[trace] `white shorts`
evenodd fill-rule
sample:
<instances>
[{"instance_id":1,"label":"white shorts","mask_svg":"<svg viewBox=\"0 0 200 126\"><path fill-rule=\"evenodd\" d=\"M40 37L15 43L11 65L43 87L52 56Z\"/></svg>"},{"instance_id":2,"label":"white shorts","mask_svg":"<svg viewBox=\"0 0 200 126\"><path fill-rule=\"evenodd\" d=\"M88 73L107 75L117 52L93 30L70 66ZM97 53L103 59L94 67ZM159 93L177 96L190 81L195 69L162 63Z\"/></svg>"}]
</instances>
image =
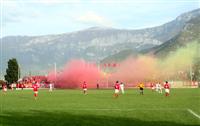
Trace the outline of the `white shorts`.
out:
<instances>
[{"instance_id":1,"label":"white shorts","mask_svg":"<svg viewBox=\"0 0 200 126\"><path fill-rule=\"evenodd\" d=\"M85 91L87 91L87 88L82 89Z\"/></svg>"},{"instance_id":2,"label":"white shorts","mask_svg":"<svg viewBox=\"0 0 200 126\"><path fill-rule=\"evenodd\" d=\"M7 88L2 89L6 92L7 90Z\"/></svg>"},{"instance_id":3,"label":"white shorts","mask_svg":"<svg viewBox=\"0 0 200 126\"><path fill-rule=\"evenodd\" d=\"M169 89L165 89L166 94L167 93L170 93L170 90Z\"/></svg>"},{"instance_id":4,"label":"white shorts","mask_svg":"<svg viewBox=\"0 0 200 126\"><path fill-rule=\"evenodd\" d=\"M119 93L119 90L117 89L115 89L115 93Z\"/></svg>"},{"instance_id":5,"label":"white shorts","mask_svg":"<svg viewBox=\"0 0 200 126\"><path fill-rule=\"evenodd\" d=\"M38 91L34 91L35 94L38 94Z\"/></svg>"}]
</instances>

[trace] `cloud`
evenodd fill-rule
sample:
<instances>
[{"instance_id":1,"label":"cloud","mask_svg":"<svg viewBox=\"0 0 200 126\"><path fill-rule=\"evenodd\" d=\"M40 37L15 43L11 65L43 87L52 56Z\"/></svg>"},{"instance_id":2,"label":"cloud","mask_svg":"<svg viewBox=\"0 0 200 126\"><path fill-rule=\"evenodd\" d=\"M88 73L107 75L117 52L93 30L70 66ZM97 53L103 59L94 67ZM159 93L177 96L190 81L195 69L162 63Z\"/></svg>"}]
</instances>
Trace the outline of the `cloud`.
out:
<instances>
[{"instance_id":1,"label":"cloud","mask_svg":"<svg viewBox=\"0 0 200 126\"><path fill-rule=\"evenodd\" d=\"M200 0L199 1L198 3L199 7L200 9Z\"/></svg>"},{"instance_id":2,"label":"cloud","mask_svg":"<svg viewBox=\"0 0 200 126\"><path fill-rule=\"evenodd\" d=\"M46 5L63 4L66 3L80 3L83 1L79 0L19 0L20 2L25 3L38 3ZM12 2L16 2L13 0L7 0L5 1Z\"/></svg>"},{"instance_id":3,"label":"cloud","mask_svg":"<svg viewBox=\"0 0 200 126\"><path fill-rule=\"evenodd\" d=\"M4 25L6 25L10 23L17 23L29 20L34 20L32 19L36 20L34 19L41 17L42 15L40 12L32 10L32 12L24 13L26 12L19 11L15 11L11 12L11 11L4 13L6 14L2 16L3 21Z\"/></svg>"},{"instance_id":4,"label":"cloud","mask_svg":"<svg viewBox=\"0 0 200 126\"><path fill-rule=\"evenodd\" d=\"M103 16L97 14L97 13L90 11L88 12L86 12L86 13L82 15L77 18L76 17L76 21L80 22L81 23L94 25L107 26L113 26L113 22L112 22Z\"/></svg>"},{"instance_id":5,"label":"cloud","mask_svg":"<svg viewBox=\"0 0 200 126\"><path fill-rule=\"evenodd\" d=\"M63 3L65 1L61 0L40 0L36 2L39 3L40 3L48 5L53 5L57 3Z\"/></svg>"},{"instance_id":6,"label":"cloud","mask_svg":"<svg viewBox=\"0 0 200 126\"><path fill-rule=\"evenodd\" d=\"M9 23L17 23L25 21L25 20L29 19L33 20L34 19L42 16L41 12L37 9L33 8L34 7L30 4L27 4L21 1L21 0L17 2L18 1L6 0L5 0L2 5L3 12L1 16L2 16L2 21L4 25L7 25Z\"/></svg>"}]
</instances>

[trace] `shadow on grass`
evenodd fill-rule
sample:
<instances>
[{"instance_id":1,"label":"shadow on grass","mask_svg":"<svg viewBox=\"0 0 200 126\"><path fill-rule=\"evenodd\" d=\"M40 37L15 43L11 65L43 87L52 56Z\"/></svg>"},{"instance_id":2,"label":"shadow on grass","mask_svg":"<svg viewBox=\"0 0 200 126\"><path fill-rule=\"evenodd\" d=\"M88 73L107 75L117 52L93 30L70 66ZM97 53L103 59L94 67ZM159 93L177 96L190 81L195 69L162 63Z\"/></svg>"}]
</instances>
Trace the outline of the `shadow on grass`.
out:
<instances>
[{"instance_id":1,"label":"shadow on grass","mask_svg":"<svg viewBox=\"0 0 200 126\"><path fill-rule=\"evenodd\" d=\"M0 115L0 125L8 126L32 126L30 125L39 126L186 126L186 125L173 122L159 121L154 122L156 121L149 122L136 119L132 118L112 117L110 116L90 115L77 115L65 112L51 112L35 111L32 111L28 112L14 112L7 113L9 112Z\"/></svg>"}]
</instances>

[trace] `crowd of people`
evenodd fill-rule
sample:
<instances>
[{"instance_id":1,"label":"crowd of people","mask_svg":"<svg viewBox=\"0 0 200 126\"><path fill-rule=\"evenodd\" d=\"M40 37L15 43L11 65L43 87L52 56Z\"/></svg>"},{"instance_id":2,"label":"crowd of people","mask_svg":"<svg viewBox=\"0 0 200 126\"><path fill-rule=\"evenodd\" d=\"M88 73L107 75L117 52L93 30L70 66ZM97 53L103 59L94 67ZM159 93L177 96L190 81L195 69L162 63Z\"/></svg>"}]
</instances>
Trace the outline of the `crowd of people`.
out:
<instances>
[{"instance_id":1,"label":"crowd of people","mask_svg":"<svg viewBox=\"0 0 200 126\"><path fill-rule=\"evenodd\" d=\"M40 87L45 87L50 83L46 80L48 79L44 76L26 76L28 77L23 77L21 80L20 78L16 84L16 88L21 88L19 89L28 88L32 88L33 83L37 82L38 84L39 82Z\"/></svg>"},{"instance_id":2,"label":"crowd of people","mask_svg":"<svg viewBox=\"0 0 200 126\"><path fill-rule=\"evenodd\" d=\"M12 83L8 85L9 84L3 83L2 86L2 90L5 95L6 93L8 88L11 88L9 89L14 90L14 88L17 90L32 89L34 93L34 98L37 99L38 93L38 89L41 88L49 88L49 92L52 92L54 87L54 82L52 81L47 81L46 77L42 76L28 76L30 77L25 77L21 79L19 79L16 83Z\"/></svg>"}]
</instances>

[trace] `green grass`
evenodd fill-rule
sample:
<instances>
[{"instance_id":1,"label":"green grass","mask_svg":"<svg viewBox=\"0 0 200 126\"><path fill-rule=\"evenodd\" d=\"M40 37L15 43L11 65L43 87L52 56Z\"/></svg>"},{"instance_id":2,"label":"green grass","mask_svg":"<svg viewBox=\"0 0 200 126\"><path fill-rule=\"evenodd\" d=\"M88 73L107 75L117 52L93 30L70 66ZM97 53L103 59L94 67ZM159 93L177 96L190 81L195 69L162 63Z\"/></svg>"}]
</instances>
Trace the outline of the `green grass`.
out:
<instances>
[{"instance_id":1,"label":"green grass","mask_svg":"<svg viewBox=\"0 0 200 126\"><path fill-rule=\"evenodd\" d=\"M32 90L16 91L9 91L5 94L1 93L0 102L1 106L0 121L0 125L5 126L9 125L13 126L28 126L32 125L36 126L40 125L49 126L61 125L66 126L132 126L130 125L139 126L156 126L160 125L165 126L171 126L175 125L182 126L189 126L187 125L195 126L200 125L200 119L199 119L187 111L187 109L190 109L200 116L200 89L171 89L171 97L165 97L164 94L159 94L156 92L151 92L150 90L146 89L143 96L139 94L138 90L134 89L130 89L126 90L126 94L120 95L118 99L113 98L113 90L89 90L87 95L82 94L81 90L55 90L51 93L46 90L40 90L38 100L34 100Z\"/></svg>"}]
</instances>

